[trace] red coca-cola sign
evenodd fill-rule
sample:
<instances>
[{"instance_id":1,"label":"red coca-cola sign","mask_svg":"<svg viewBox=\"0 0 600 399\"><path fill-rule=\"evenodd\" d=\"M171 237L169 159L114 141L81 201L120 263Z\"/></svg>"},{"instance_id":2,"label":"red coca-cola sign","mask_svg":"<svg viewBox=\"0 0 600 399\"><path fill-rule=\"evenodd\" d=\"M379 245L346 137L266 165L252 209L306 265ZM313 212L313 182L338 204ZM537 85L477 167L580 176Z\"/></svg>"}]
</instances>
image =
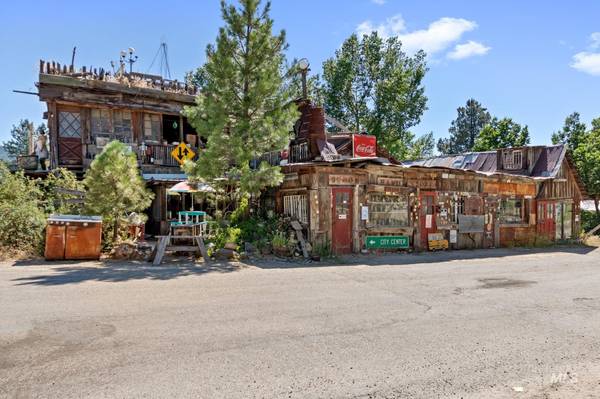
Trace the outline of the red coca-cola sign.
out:
<instances>
[{"instance_id":1,"label":"red coca-cola sign","mask_svg":"<svg viewBox=\"0 0 600 399\"><path fill-rule=\"evenodd\" d=\"M353 138L353 157L376 157L376 137L368 135L356 135L356 134L352 136Z\"/></svg>"}]
</instances>

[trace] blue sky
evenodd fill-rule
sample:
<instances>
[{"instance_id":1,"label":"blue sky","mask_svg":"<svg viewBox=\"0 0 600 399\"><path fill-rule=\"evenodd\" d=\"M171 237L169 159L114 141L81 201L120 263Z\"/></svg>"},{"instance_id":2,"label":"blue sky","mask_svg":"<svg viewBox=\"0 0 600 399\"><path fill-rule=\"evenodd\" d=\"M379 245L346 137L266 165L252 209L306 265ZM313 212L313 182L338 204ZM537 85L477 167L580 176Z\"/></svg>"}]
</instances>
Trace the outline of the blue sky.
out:
<instances>
[{"instance_id":1,"label":"blue sky","mask_svg":"<svg viewBox=\"0 0 600 399\"><path fill-rule=\"evenodd\" d=\"M444 137L458 107L472 96L484 104L494 116L510 116L517 122L529 125L533 144L549 143L551 133L561 127L565 116L578 110L586 124L600 115L600 32L600 2L596 0L566 1L444 1L370 0L304 1L273 0L272 13L277 28L286 30L289 43L288 57L308 57L313 72L320 73L322 61L330 57L350 33L377 29L382 35L399 35L409 51L422 47L427 49L430 69L425 81L429 109L414 131L419 134L433 131L436 137ZM44 107L34 96L12 93L13 89L34 91L39 58L69 63L73 46L77 46L76 66L110 67L110 60L116 60L121 49L134 46L139 57L136 70L146 72L162 40L167 41L172 75L178 77L203 63L205 46L214 41L221 22L218 0L156 2L152 1L21 1L6 2L0 17L0 140L7 139L11 125L24 117L40 123ZM148 72L158 72L156 67Z\"/></svg>"}]
</instances>

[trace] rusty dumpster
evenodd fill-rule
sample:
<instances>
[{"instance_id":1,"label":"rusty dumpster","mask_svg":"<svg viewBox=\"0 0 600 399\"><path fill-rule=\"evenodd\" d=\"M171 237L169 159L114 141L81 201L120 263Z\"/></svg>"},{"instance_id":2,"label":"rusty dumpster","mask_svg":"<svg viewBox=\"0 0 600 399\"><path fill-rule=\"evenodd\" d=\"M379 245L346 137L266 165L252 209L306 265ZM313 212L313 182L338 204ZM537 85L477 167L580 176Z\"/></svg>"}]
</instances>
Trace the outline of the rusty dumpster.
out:
<instances>
[{"instance_id":1,"label":"rusty dumpster","mask_svg":"<svg viewBox=\"0 0 600 399\"><path fill-rule=\"evenodd\" d=\"M102 218L98 216L62 215L50 215L47 221L45 255L46 260L70 260L99 259L101 250Z\"/></svg>"}]
</instances>

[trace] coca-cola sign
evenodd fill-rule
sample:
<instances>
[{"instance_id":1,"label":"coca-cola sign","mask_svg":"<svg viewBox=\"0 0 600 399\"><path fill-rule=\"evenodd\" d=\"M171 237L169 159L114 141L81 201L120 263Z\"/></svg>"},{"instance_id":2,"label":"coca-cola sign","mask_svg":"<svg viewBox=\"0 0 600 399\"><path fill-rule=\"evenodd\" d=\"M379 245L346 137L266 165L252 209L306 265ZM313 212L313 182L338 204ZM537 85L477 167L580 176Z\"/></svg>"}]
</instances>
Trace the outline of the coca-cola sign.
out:
<instances>
[{"instance_id":1,"label":"coca-cola sign","mask_svg":"<svg viewBox=\"0 0 600 399\"><path fill-rule=\"evenodd\" d=\"M353 157L376 157L376 137L368 135L356 135L356 134L352 136L353 138Z\"/></svg>"}]
</instances>

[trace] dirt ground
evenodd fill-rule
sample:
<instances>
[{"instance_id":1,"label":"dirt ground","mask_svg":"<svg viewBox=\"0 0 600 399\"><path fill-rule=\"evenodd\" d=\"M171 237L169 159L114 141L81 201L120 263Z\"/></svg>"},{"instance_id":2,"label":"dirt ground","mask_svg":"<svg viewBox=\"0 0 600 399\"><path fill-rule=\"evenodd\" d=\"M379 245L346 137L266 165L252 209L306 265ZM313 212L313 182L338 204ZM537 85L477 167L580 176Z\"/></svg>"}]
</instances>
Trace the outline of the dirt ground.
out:
<instances>
[{"instance_id":1,"label":"dirt ground","mask_svg":"<svg viewBox=\"0 0 600 399\"><path fill-rule=\"evenodd\" d=\"M507 249L351 257L322 262L291 262L275 259L205 265L184 259L170 259L158 268L143 262L46 262L42 260L0 262L0 397L80 398L147 397L252 398L600 398L600 249L581 247L558 247L542 249Z\"/></svg>"}]
</instances>

